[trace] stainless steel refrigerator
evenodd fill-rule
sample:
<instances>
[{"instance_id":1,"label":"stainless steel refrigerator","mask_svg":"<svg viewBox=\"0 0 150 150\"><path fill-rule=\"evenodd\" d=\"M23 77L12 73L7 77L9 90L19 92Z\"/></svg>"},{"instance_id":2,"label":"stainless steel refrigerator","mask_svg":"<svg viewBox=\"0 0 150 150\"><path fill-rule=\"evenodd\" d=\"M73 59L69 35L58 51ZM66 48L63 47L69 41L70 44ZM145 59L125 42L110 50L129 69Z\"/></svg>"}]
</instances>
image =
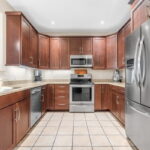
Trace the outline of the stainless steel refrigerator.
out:
<instances>
[{"instance_id":1,"label":"stainless steel refrigerator","mask_svg":"<svg viewBox=\"0 0 150 150\"><path fill-rule=\"evenodd\" d=\"M148 20L148 21L141 25L141 27L136 30L126 38L126 44L125 42L126 48L126 60L126 105L125 124L126 132L129 139L136 145L139 150L150 150L150 20Z\"/></svg>"}]
</instances>

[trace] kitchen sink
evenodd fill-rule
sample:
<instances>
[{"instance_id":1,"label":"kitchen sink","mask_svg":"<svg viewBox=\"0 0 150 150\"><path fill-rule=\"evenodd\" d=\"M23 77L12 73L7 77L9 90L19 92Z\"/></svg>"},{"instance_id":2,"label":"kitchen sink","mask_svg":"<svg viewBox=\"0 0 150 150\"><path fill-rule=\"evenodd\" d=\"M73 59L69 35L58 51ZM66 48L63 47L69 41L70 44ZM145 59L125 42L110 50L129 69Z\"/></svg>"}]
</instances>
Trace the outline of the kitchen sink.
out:
<instances>
[{"instance_id":1,"label":"kitchen sink","mask_svg":"<svg viewBox=\"0 0 150 150\"><path fill-rule=\"evenodd\" d=\"M0 88L0 93L6 92L11 90L21 88L19 87L11 87L7 86L3 86L1 87Z\"/></svg>"}]
</instances>

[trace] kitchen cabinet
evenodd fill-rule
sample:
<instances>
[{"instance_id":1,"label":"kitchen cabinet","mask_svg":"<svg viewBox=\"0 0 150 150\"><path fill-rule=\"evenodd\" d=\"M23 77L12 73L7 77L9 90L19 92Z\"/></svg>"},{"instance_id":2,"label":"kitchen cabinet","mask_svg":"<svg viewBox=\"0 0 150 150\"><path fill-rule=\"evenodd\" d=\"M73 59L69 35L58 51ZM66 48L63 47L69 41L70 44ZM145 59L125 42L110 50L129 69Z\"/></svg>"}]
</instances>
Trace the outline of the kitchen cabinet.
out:
<instances>
[{"instance_id":1,"label":"kitchen cabinet","mask_svg":"<svg viewBox=\"0 0 150 150\"><path fill-rule=\"evenodd\" d=\"M117 61L118 65L118 69L119 68L121 69L125 67L125 40L127 36L131 33L131 23L129 20L125 25L118 33L118 55L117 59L118 63Z\"/></svg>"},{"instance_id":2,"label":"kitchen cabinet","mask_svg":"<svg viewBox=\"0 0 150 150\"><path fill-rule=\"evenodd\" d=\"M47 95L48 97L47 102L48 106L48 110L54 110L55 108L55 101L54 96L55 88L54 84L50 84L49 86L48 84L48 91Z\"/></svg>"},{"instance_id":3,"label":"kitchen cabinet","mask_svg":"<svg viewBox=\"0 0 150 150\"><path fill-rule=\"evenodd\" d=\"M106 65L106 42L105 38L93 38L93 62L94 64L93 69L105 69Z\"/></svg>"},{"instance_id":4,"label":"kitchen cabinet","mask_svg":"<svg viewBox=\"0 0 150 150\"><path fill-rule=\"evenodd\" d=\"M107 36L106 41L106 65L107 69L116 69L117 67L117 35L110 35L112 36Z\"/></svg>"},{"instance_id":5,"label":"kitchen cabinet","mask_svg":"<svg viewBox=\"0 0 150 150\"><path fill-rule=\"evenodd\" d=\"M69 43L70 47L70 54L73 55L80 55L82 52L82 41L80 37L79 38L77 37L71 37L70 40L70 45Z\"/></svg>"},{"instance_id":6,"label":"kitchen cabinet","mask_svg":"<svg viewBox=\"0 0 150 150\"><path fill-rule=\"evenodd\" d=\"M14 132L15 126L14 127L15 122L14 117L15 119L14 110L14 106L12 105L10 106L9 106L0 110L0 150L4 150L13 149L13 148L15 145L15 136Z\"/></svg>"},{"instance_id":7,"label":"kitchen cabinet","mask_svg":"<svg viewBox=\"0 0 150 150\"><path fill-rule=\"evenodd\" d=\"M4 150L13 149L13 148L25 135L29 129L29 97L30 99L29 92L30 94L29 90L25 90L27 91L23 91L6 95L2 96L0 96L1 101L0 102L0 142L0 150Z\"/></svg>"},{"instance_id":8,"label":"kitchen cabinet","mask_svg":"<svg viewBox=\"0 0 150 150\"><path fill-rule=\"evenodd\" d=\"M133 9L131 17L132 17L132 30L134 30L138 28L139 27L141 27L139 26L150 18L150 1L148 0L144 0L142 1L141 2L137 7Z\"/></svg>"},{"instance_id":9,"label":"kitchen cabinet","mask_svg":"<svg viewBox=\"0 0 150 150\"><path fill-rule=\"evenodd\" d=\"M36 31L21 12L6 12L6 18L7 16L6 23L6 41L7 39L6 48L6 65L23 65L31 67L36 67L37 65L37 60L36 62L37 56L37 40L35 36L32 31L36 32ZM33 30L30 29L32 28Z\"/></svg>"},{"instance_id":10,"label":"kitchen cabinet","mask_svg":"<svg viewBox=\"0 0 150 150\"><path fill-rule=\"evenodd\" d=\"M125 119L125 99L124 88L112 86L112 112L116 118L118 118L124 125Z\"/></svg>"},{"instance_id":11,"label":"kitchen cabinet","mask_svg":"<svg viewBox=\"0 0 150 150\"><path fill-rule=\"evenodd\" d=\"M47 85L43 86L42 87L41 99L42 103L42 114L43 116L48 108L47 94L48 90L47 92Z\"/></svg>"},{"instance_id":12,"label":"kitchen cabinet","mask_svg":"<svg viewBox=\"0 0 150 150\"><path fill-rule=\"evenodd\" d=\"M38 34L36 30L32 27L30 25L30 50L31 54L29 58L30 58L29 62L31 65L31 67L38 68Z\"/></svg>"},{"instance_id":13,"label":"kitchen cabinet","mask_svg":"<svg viewBox=\"0 0 150 150\"><path fill-rule=\"evenodd\" d=\"M96 84L94 88L95 90L94 94L95 92L95 100L94 105L95 111L101 110L101 85L100 84Z\"/></svg>"},{"instance_id":14,"label":"kitchen cabinet","mask_svg":"<svg viewBox=\"0 0 150 150\"><path fill-rule=\"evenodd\" d=\"M49 69L49 60L50 56L49 55L50 41L49 37L44 35L39 34L38 38L39 37L38 41L39 39L39 68L42 69Z\"/></svg>"},{"instance_id":15,"label":"kitchen cabinet","mask_svg":"<svg viewBox=\"0 0 150 150\"><path fill-rule=\"evenodd\" d=\"M70 60L69 45L69 38L60 38L60 46L61 44L60 48L61 46L60 55L60 69L69 69L70 67Z\"/></svg>"},{"instance_id":16,"label":"kitchen cabinet","mask_svg":"<svg viewBox=\"0 0 150 150\"><path fill-rule=\"evenodd\" d=\"M69 110L69 85L59 84L60 85L55 85L55 92L54 96L55 102L55 110Z\"/></svg>"},{"instance_id":17,"label":"kitchen cabinet","mask_svg":"<svg viewBox=\"0 0 150 150\"><path fill-rule=\"evenodd\" d=\"M15 105L16 119L15 117L16 125L16 143L20 142L20 141L26 134L29 129L29 108L30 104L29 102L30 102L29 98L26 98L17 103Z\"/></svg>"},{"instance_id":18,"label":"kitchen cabinet","mask_svg":"<svg viewBox=\"0 0 150 150\"><path fill-rule=\"evenodd\" d=\"M61 47L60 43L60 39L58 38L50 38L50 68L53 69L59 69L60 67L60 47L61 49L60 45Z\"/></svg>"},{"instance_id":19,"label":"kitchen cabinet","mask_svg":"<svg viewBox=\"0 0 150 150\"><path fill-rule=\"evenodd\" d=\"M70 40L70 54L73 55L91 55L92 53L92 38L88 37L71 37Z\"/></svg>"}]
</instances>

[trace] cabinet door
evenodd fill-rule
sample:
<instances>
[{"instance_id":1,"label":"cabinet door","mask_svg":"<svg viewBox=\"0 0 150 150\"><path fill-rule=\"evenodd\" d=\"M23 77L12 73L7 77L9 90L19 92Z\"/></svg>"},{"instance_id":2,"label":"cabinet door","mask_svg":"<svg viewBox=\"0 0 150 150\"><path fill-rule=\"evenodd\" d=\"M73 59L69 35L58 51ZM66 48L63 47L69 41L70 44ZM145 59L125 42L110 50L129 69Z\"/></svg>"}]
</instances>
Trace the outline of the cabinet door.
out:
<instances>
[{"instance_id":1,"label":"cabinet door","mask_svg":"<svg viewBox=\"0 0 150 150\"><path fill-rule=\"evenodd\" d=\"M143 0L143 1L132 13L132 26L133 30L138 29L136 28L140 27L141 24L145 22L145 21L149 19L150 15L150 2L147 0Z\"/></svg>"},{"instance_id":2,"label":"cabinet door","mask_svg":"<svg viewBox=\"0 0 150 150\"><path fill-rule=\"evenodd\" d=\"M106 42L107 40L106 45L106 53L107 51L106 55L107 57L106 58L107 64L106 62L107 69L116 69L117 67L117 35L111 35L113 36L108 36Z\"/></svg>"},{"instance_id":3,"label":"cabinet door","mask_svg":"<svg viewBox=\"0 0 150 150\"><path fill-rule=\"evenodd\" d=\"M55 93L54 88L55 88L54 85L48 85L48 100L47 98L48 108L50 110L54 110L55 106L54 95L54 91Z\"/></svg>"},{"instance_id":4,"label":"cabinet door","mask_svg":"<svg viewBox=\"0 0 150 150\"><path fill-rule=\"evenodd\" d=\"M118 68L124 68L125 63L124 60L124 51L125 45L124 41L125 43L124 36L124 28L120 30L118 34L118 59L117 57L118 63Z\"/></svg>"},{"instance_id":5,"label":"cabinet door","mask_svg":"<svg viewBox=\"0 0 150 150\"><path fill-rule=\"evenodd\" d=\"M101 110L101 85L96 84L95 87L95 102L94 104L95 110L99 111L97 110Z\"/></svg>"},{"instance_id":6,"label":"cabinet door","mask_svg":"<svg viewBox=\"0 0 150 150\"><path fill-rule=\"evenodd\" d=\"M69 86L67 85L61 84L63 85L55 85L55 110L69 110Z\"/></svg>"},{"instance_id":7,"label":"cabinet door","mask_svg":"<svg viewBox=\"0 0 150 150\"><path fill-rule=\"evenodd\" d=\"M112 112L116 117L120 116L118 114L118 109L117 103L116 99L117 101L117 96L116 92L113 91L112 94Z\"/></svg>"},{"instance_id":8,"label":"cabinet door","mask_svg":"<svg viewBox=\"0 0 150 150\"><path fill-rule=\"evenodd\" d=\"M130 21L125 25L124 30L124 37L126 38L131 32L131 21Z\"/></svg>"},{"instance_id":9,"label":"cabinet door","mask_svg":"<svg viewBox=\"0 0 150 150\"><path fill-rule=\"evenodd\" d=\"M105 69L106 63L106 47L105 38L93 38L93 57L94 67L92 68L97 69Z\"/></svg>"},{"instance_id":10,"label":"cabinet door","mask_svg":"<svg viewBox=\"0 0 150 150\"><path fill-rule=\"evenodd\" d=\"M35 30L35 29L30 26L30 48L31 54L29 63L31 64L31 67L33 67L37 68L38 64L38 34Z\"/></svg>"},{"instance_id":11,"label":"cabinet door","mask_svg":"<svg viewBox=\"0 0 150 150\"><path fill-rule=\"evenodd\" d=\"M69 69L70 67L70 61L69 46L69 38L60 38L61 45L60 58L60 69Z\"/></svg>"},{"instance_id":12,"label":"cabinet door","mask_svg":"<svg viewBox=\"0 0 150 150\"><path fill-rule=\"evenodd\" d=\"M81 38L73 37L71 38L70 39L70 54L73 55L78 55L82 54L82 39Z\"/></svg>"},{"instance_id":13,"label":"cabinet door","mask_svg":"<svg viewBox=\"0 0 150 150\"><path fill-rule=\"evenodd\" d=\"M29 128L29 99L25 99L17 103L16 104L16 141L17 143L21 141L20 140L24 137L27 132Z\"/></svg>"},{"instance_id":14,"label":"cabinet door","mask_svg":"<svg viewBox=\"0 0 150 150\"><path fill-rule=\"evenodd\" d=\"M110 101L108 95L108 88L109 86L104 84L102 85L101 86L101 109L103 110L107 110L110 108L109 104L110 106Z\"/></svg>"},{"instance_id":15,"label":"cabinet door","mask_svg":"<svg viewBox=\"0 0 150 150\"><path fill-rule=\"evenodd\" d=\"M58 38L51 38L50 41L50 68L53 69L59 69L60 67L60 47L61 49L60 44L60 39Z\"/></svg>"},{"instance_id":16,"label":"cabinet door","mask_svg":"<svg viewBox=\"0 0 150 150\"><path fill-rule=\"evenodd\" d=\"M15 118L14 111L14 106L12 105L0 110L0 150L6 150L11 149L13 148L15 143L14 132L14 116Z\"/></svg>"},{"instance_id":17,"label":"cabinet door","mask_svg":"<svg viewBox=\"0 0 150 150\"><path fill-rule=\"evenodd\" d=\"M125 123L125 95L124 94L120 94L120 119L123 124Z\"/></svg>"},{"instance_id":18,"label":"cabinet door","mask_svg":"<svg viewBox=\"0 0 150 150\"><path fill-rule=\"evenodd\" d=\"M49 54L49 50L50 44L49 46L50 41L49 43L49 37L43 35L39 35L39 68L42 69L49 69L49 57L50 59Z\"/></svg>"},{"instance_id":19,"label":"cabinet door","mask_svg":"<svg viewBox=\"0 0 150 150\"><path fill-rule=\"evenodd\" d=\"M30 60L30 58L32 55L30 48L30 25L24 17L22 17L22 31L21 29L22 33L21 31L22 35L22 64L25 65L29 66L31 65Z\"/></svg>"},{"instance_id":20,"label":"cabinet door","mask_svg":"<svg viewBox=\"0 0 150 150\"><path fill-rule=\"evenodd\" d=\"M48 107L47 98L47 86L43 86L42 89L42 99L41 97L42 103L42 115L44 115Z\"/></svg>"},{"instance_id":21,"label":"cabinet door","mask_svg":"<svg viewBox=\"0 0 150 150\"><path fill-rule=\"evenodd\" d=\"M82 38L82 54L89 55L90 54L91 56L92 52L92 38L88 38L84 37L86 38Z\"/></svg>"}]
</instances>

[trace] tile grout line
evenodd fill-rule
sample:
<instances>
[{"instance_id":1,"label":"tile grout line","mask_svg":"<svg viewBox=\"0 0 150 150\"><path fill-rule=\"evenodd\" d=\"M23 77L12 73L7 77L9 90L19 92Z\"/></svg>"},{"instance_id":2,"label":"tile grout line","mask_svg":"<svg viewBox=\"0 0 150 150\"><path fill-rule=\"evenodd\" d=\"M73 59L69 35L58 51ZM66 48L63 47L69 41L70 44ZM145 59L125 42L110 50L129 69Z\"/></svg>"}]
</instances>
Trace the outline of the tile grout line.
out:
<instances>
[{"instance_id":1,"label":"tile grout line","mask_svg":"<svg viewBox=\"0 0 150 150\"><path fill-rule=\"evenodd\" d=\"M86 125L87 126L88 134L90 141L92 150L93 150L93 147L91 138L88 125L87 122L85 113L84 113Z\"/></svg>"},{"instance_id":2,"label":"tile grout line","mask_svg":"<svg viewBox=\"0 0 150 150\"><path fill-rule=\"evenodd\" d=\"M39 138L42 134L42 133L47 125L48 123L51 119L54 114L54 111L51 116L48 120L46 124L41 132L41 134L39 134L37 139L34 143L31 149L32 150L35 146L35 145ZM45 116L47 114L46 112ZM37 147L39 147L38 145ZM44 116L43 115L43 117L44 117Z\"/></svg>"},{"instance_id":3,"label":"tile grout line","mask_svg":"<svg viewBox=\"0 0 150 150\"><path fill-rule=\"evenodd\" d=\"M52 149L50 150L53 150L54 144L58 135L58 132L60 128L60 126L62 122L64 114L63 112L63 115L62 115L60 123L58 127L57 132L55 136L55 138L52 145Z\"/></svg>"}]
</instances>

